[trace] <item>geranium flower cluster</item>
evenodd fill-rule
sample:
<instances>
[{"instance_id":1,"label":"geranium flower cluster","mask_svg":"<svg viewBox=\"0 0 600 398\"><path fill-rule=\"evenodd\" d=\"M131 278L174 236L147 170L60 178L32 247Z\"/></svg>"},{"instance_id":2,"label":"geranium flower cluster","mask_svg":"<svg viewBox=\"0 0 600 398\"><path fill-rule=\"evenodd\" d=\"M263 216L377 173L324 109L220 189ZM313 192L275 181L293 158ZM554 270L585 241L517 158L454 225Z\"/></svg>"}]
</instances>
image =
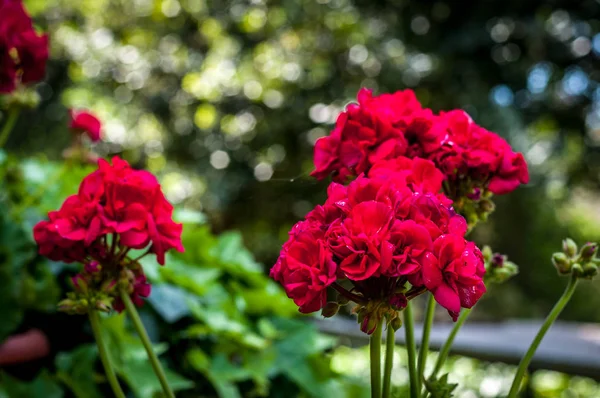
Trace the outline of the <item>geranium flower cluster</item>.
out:
<instances>
[{"instance_id":1,"label":"geranium flower cluster","mask_svg":"<svg viewBox=\"0 0 600 398\"><path fill-rule=\"evenodd\" d=\"M335 289L343 296L358 303L359 320L363 331L371 333L376 323L373 318L389 317L394 318L410 299L428 290L455 320L461 308L471 308L486 290L483 280L485 270L482 254L476 246L464 238L467 228L464 218L454 212L449 199L440 192L444 176L431 161L419 158L396 157L391 168L372 168L369 177L361 175L347 186L332 182L328 189L328 198L324 204L318 206L292 228L278 260L271 270L271 276L281 284L303 313L313 312L325 307L328 287ZM373 312L372 303L376 303L378 310ZM349 290L341 285L350 283Z\"/></svg>"},{"instance_id":2,"label":"geranium flower cluster","mask_svg":"<svg viewBox=\"0 0 600 398\"><path fill-rule=\"evenodd\" d=\"M419 157L431 160L443 173L446 183L444 192L455 202L466 200L477 202L491 194L506 194L529 181L528 169L522 154L514 152L508 143L498 135L477 125L465 111L457 110L435 114L429 109L422 107L411 90L399 91L393 94L374 96L370 90L362 89L358 94L358 103L349 105L339 116L331 134L318 140L315 146L314 159L316 170L311 174L319 179L332 175L335 181L345 183L349 178L364 173L369 176L373 168L386 168L377 163L393 160L399 156ZM456 210L462 210L462 203L455 203ZM489 210L490 205L486 203L484 210Z\"/></svg>"},{"instance_id":3,"label":"geranium flower cluster","mask_svg":"<svg viewBox=\"0 0 600 398\"><path fill-rule=\"evenodd\" d=\"M166 252L171 249L183 251L181 239L182 225L174 222L172 218L173 207L166 199L156 178L147 171L135 170L124 160L114 156L111 164L101 158L98 162L98 169L83 179L78 193L67 198L61 208L48 214L48 220L40 221L34 228L34 236L41 254L55 261L84 263L84 271L74 279L75 288L87 293L89 285L102 286L102 292L110 296L116 283L126 283L135 303L141 304L139 297L146 297L151 291L137 259L129 259L127 255L131 249L147 249L146 254L155 254L159 263L164 264ZM118 299L113 302L114 309L121 310L121 304Z\"/></svg>"},{"instance_id":4,"label":"geranium flower cluster","mask_svg":"<svg viewBox=\"0 0 600 398\"><path fill-rule=\"evenodd\" d=\"M30 17L25 10L21 0L0 0L0 93L9 93L15 90L19 84L25 84L39 81L44 78L46 64L48 57L48 35L40 35L36 33Z\"/></svg>"}]
</instances>

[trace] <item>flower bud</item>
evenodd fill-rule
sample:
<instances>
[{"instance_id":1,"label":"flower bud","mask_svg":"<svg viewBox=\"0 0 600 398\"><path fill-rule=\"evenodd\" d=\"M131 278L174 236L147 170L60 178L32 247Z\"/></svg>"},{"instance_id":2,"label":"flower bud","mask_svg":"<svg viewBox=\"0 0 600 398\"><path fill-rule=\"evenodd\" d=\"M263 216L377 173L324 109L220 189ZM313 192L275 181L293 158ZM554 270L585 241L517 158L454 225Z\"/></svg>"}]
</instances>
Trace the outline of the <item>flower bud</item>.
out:
<instances>
[{"instance_id":1,"label":"flower bud","mask_svg":"<svg viewBox=\"0 0 600 398\"><path fill-rule=\"evenodd\" d=\"M395 331L401 328L402 324L402 321L400 317L398 316L397 316L391 321L389 326L393 328Z\"/></svg>"},{"instance_id":2,"label":"flower bud","mask_svg":"<svg viewBox=\"0 0 600 398\"><path fill-rule=\"evenodd\" d=\"M485 278L486 283L488 282L500 284L498 283L504 283L504 282L518 274L519 270L518 266L514 263L509 261L504 261L502 267L492 267L486 271Z\"/></svg>"},{"instance_id":3,"label":"flower bud","mask_svg":"<svg viewBox=\"0 0 600 398\"><path fill-rule=\"evenodd\" d=\"M474 201L478 201L481 199L482 193L481 189L477 187L474 187L470 193L466 195L466 197Z\"/></svg>"},{"instance_id":4,"label":"flower bud","mask_svg":"<svg viewBox=\"0 0 600 398\"><path fill-rule=\"evenodd\" d=\"M594 277L598 274L598 265L597 265L593 262L589 262L583 265L583 276L590 279Z\"/></svg>"},{"instance_id":5,"label":"flower bud","mask_svg":"<svg viewBox=\"0 0 600 398\"><path fill-rule=\"evenodd\" d=\"M377 327L379 321L378 317L371 314L365 316L361 324L360 330L369 335L373 333Z\"/></svg>"},{"instance_id":6,"label":"flower bud","mask_svg":"<svg viewBox=\"0 0 600 398\"><path fill-rule=\"evenodd\" d=\"M577 251L577 246L575 242L571 239L570 238L566 238L563 242L563 252L569 257L573 257L576 255Z\"/></svg>"},{"instance_id":7,"label":"flower bud","mask_svg":"<svg viewBox=\"0 0 600 398\"><path fill-rule=\"evenodd\" d=\"M71 280L76 292L86 294L88 291L88 286L87 282L84 277L80 274L78 274L71 278Z\"/></svg>"},{"instance_id":8,"label":"flower bud","mask_svg":"<svg viewBox=\"0 0 600 398\"><path fill-rule=\"evenodd\" d=\"M103 282L100 288L100 291L107 294L111 294L115 291L117 284L118 283L114 280L108 280L104 282Z\"/></svg>"},{"instance_id":9,"label":"flower bud","mask_svg":"<svg viewBox=\"0 0 600 398\"><path fill-rule=\"evenodd\" d=\"M576 263L572 265L571 271L575 276L580 277L584 275L584 271L582 265L578 263Z\"/></svg>"},{"instance_id":10,"label":"flower bud","mask_svg":"<svg viewBox=\"0 0 600 398\"><path fill-rule=\"evenodd\" d=\"M486 245L485 245L481 251L482 254L484 259L484 263L485 261L486 263L491 261L493 254L493 252L490 246Z\"/></svg>"},{"instance_id":11,"label":"flower bud","mask_svg":"<svg viewBox=\"0 0 600 398\"><path fill-rule=\"evenodd\" d=\"M559 273L560 274L569 274L571 271L571 263L566 254L562 252L557 252L553 254L552 258L552 262L555 267Z\"/></svg>"},{"instance_id":12,"label":"flower bud","mask_svg":"<svg viewBox=\"0 0 600 398\"><path fill-rule=\"evenodd\" d=\"M337 299L337 303L341 306L341 305L345 305L349 303L350 299L345 296L341 294L338 293Z\"/></svg>"},{"instance_id":13,"label":"flower bud","mask_svg":"<svg viewBox=\"0 0 600 398\"><path fill-rule=\"evenodd\" d=\"M91 274L99 272L102 268L100 264L96 261L92 261L88 263L87 262L84 266L84 269L86 272Z\"/></svg>"},{"instance_id":14,"label":"flower bud","mask_svg":"<svg viewBox=\"0 0 600 398\"><path fill-rule=\"evenodd\" d=\"M336 315L340 307L338 303L336 302L329 302L323 307L322 312L322 316L326 318L332 317L332 316Z\"/></svg>"},{"instance_id":15,"label":"flower bud","mask_svg":"<svg viewBox=\"0 0 600 398\"><path fill-rule=\"evenodd\" d=\"M598 250L598 245L595 243L588 242L581 248L580 253L580 259L583 261L587 261L593 258L596 254Z\"/></svg>"},{"instance_id":16,"label":"flower bud","mask_svg":"<svg viewBox=\"0 0 600 398\"><path fill-rule=\"evenodd\" d=\"M108 313L111 311L111 301L108 297L103 299L97 300L95 304L95 308L100 311Z\"/></svg>"},{"instance_id":17,"label":"flower bud","mask_svg":"<svg viewBox=\"0 0 600 398\"><path fill-rule=\"evenodd\" d=\"M487 199L482 199L479 203L479 209L484 213L492 213L495 209L495 205L491 200Z\"/></svg>"},{"instance_id":18,"label":"flower bud","mask_svg":"<svg viewBox=\"0 0 600 398\"><path fill-rule=\"evenodd\" d=\"M393 309L397 310L401 310L405 308L407 305L407 299L405 295L403 294L396 294L390 298L389 304L391 305Z\"/></svg>"}]
</instances>

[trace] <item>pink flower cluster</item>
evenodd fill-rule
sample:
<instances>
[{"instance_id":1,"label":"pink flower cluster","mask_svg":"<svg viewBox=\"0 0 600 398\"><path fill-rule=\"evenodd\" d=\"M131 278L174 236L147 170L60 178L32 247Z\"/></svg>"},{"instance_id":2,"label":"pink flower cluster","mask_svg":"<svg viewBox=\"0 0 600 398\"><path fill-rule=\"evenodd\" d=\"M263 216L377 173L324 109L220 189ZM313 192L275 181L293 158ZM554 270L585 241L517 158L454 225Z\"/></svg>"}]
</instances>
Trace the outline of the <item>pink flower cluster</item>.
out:
<instances>
[{"instance_id":1,"label":"pink flower cluster","mask_svg":"<svg viewBox=\"0 0 600 398\"><path fill-rule=\"evenodd\" d=\"M350 280L353 294L366 300L389 300L391 305L406 303L406 299L429 290L455 320L461 308L471 308L486 290L482 280L485 272L483 258L478 248L464 238L467 228L466 221L452 210L450 200L439 193L444 176L431 161L419 158L396 157L384 165L371 168L369 177L361 175L346 187L334 182L328 187L328 198L324 204L318 206L292 228L278 260L271 270L271 276L282 284L287 294L298 305L301 312L308 313L322 309L327 300L327 287L341 288L336 281ZM403 289L408 281L412 289L406 293Z\"/></svg>"},{"instance_id":2,"label":"pink flower cluster","mask_svg":"<svg viewBox=\"0 0 600 398\"><path fill-rule=\"evenodd\" d=\"M514 152L508 143L498 135L475 124L466 112L459 110L434 114L431 110L422 107L411 90L400 91L373 97L371 90L363 89L358 94L358 103L349 105L339 116L334 129L329 136L319 139L315 146L314 160L316 169L312 174L320 180L332 174L335 181L346 182L348 178L365 173L370 176L371 169L381 161L392 160L400 156L419 157L431 160L443 172L445 180L454 185L468 180L470 195L483 189L495 194L506 194L529 181L528 169L522 154Z\"/></svg>"},{"instance_id":3,"label":"pink flower cluster","mask_svg":"<svg viewBox=\"0 0 600 398\"><path fill-rule=\"evenodd\" d=\"M105 269L111 269L116 272L128 261L126 257L129 250L148 248L148 253L154 253L159 263L164 264L166 251L173 249L184 251L181 240L182 226L172 220L173 207L166 199L156 178L149 172L132 169L127 162L115 156L111 164L103 159L98 160L99 169L85 177L80 186L78 193L67 198L61 208L48 214L48 220L40 221L34 228L34 236L41 254L55 261L78 262L85 264L89 275L94 268L87 266L92 263L99 264ZM143 296L145 292L145 278L137 274L136 279L141 290L139 295Z\"/></svg>"},{"instance_id":4,"label":"pink flower cluster","mask_svg":"<svg viewBox=\"0 0 600 398\"><path fill-rule=\"evenodd\" d=\"M44 78L46 64L48 57L48 35L38 35L35 30L30 17L25 10L21 0L0 0L0 93L9 93L15 90L19 83L25 84L39 81Z\"/></svg>"}]
</instances>

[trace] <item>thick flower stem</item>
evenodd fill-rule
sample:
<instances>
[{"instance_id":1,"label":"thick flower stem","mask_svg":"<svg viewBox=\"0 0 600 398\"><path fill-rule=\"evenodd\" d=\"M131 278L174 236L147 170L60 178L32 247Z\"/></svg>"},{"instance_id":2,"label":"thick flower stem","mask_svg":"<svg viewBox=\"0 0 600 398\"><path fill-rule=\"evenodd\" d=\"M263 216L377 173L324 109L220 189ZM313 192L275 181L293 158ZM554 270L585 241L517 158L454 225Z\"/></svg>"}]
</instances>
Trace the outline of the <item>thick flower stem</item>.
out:
<instances>
[{"instance_id":1,"label":"thick flower stem","mask_svg":"<svg viewBox=\"0 0 600 398\"><path fill-rule=\"evenodd\" d=\"M381 397L381 344L382 328L384 321L382 320L377 326L370 338L370 360L371 394L371 398L377 398Z\"/></svg>"},{"instance_id":2,"label":"thick flower stem","mask_svg":"<svg viewBox=\"0 0 600 398\"><path fill-rule=\"evenodd\" d=\"M124 304L126 310L131 319L136 330L144 346L153 369L159 380L165 394L169 398L174 398L175 396L168 383L163 369L154 351L150 340L140 318L136 308L128 294L123 288L119 289L120 296Z\"/></svg>"},{"instance_id":3,"label":"thick flower stem","mask_svg":"<svg viewBox=\"0 0 600 398\"><path fill-rule=\"evenodd\" d=\"M100 358L104 368L106 376L116 398L125 398L125 395L122 390L110 361L106 347L103 340L100 328L100 322L98 313L92 309L88 314L90 322L97 345Z\"/></svg>"},{"instance_id":4,"label":"thick flower stem","mask_svg":"<svg viewBox=\"0 0 600 398\"><path fill-rule=\"evenodd\" d=\"M19 113L19 109L10 109L8 113L6 120L2 129L0 132L0 148L4 147L5 144L8 139L13 128L18 118Z\"/></svg>"},{"instance_id":5,"label":"thick flower stem","mask_svg":"<svg viewBox=\"0 0 600 398\"><path fill-rule=\"evenodd\" d=\"M414 324L411 301L409 301L404 311L404 322L406 346L408 357L408 364L410 379L410 398L417 398L419 393L418 386L418 382L416 368L416 348L414 336Z\"/></svg>"},{"instance_id":6,"label":"thick flower stem","mask_svg":"<svg viewBox=\"0 0 600 398\"><path fill-rule=\"evenodd\" d=\"M507 398L513 398L517 397L522 380L535 353L546 333L555 321L571 298L576 288L578 279L576 275L572 274L568 284L563 294L548 315L531 344L525 355L521 360Z\"/></svg>"},{"instance_id":7,"label":"thick flower stem","mask_svg":"<svg viewBox=\"0 0 600 398\"><path fill-rule=\"evenodd\" d=\"M395 344L395 331L390 322L387 326L386 343L386 347L385 360L383 382L383 389L382 398L390 398L391 390L391 375L393 367L393 360Z\"/></svg>"},{"instance_id":8,"label":"thick flower stem","mask_svg":"<svg viewBox=\"0 0 600 398\"><path fill-rule=\"evenodd\" d=\"M424 376L425 369L429 347L429 343L430 333L433 322L435 311L435 307L436 303L433 294L430 294L428 299L426 312L423 329L422 337L419 352L418 362L417 369L418 387L418 391L421 391L421 386Z\"/></svg>"},{"instance_id":9,"label":"thick flower stem","mask_svg":"<svg viewBox=\"0 0 600 398\"><path fill-rule=\"evenodd\" d=\"M468 317L472 309L462 309L459 317L440 351L430 378L435 378L441 369L445 362L449 354L451 348L453 344L455 338L458 332Z\"/></svg>"}]
</instances>

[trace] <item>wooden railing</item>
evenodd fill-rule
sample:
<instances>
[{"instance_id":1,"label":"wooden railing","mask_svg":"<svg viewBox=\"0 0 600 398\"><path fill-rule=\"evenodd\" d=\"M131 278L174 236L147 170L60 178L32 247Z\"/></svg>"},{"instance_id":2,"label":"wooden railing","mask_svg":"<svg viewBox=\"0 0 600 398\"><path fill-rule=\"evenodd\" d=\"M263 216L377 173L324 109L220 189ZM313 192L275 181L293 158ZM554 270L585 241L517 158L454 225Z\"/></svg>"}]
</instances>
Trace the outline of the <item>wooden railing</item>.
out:
<instances>
[{"instance_id":1,"label":"wooden railing","mask_svg":"<svg viewBox=\"0 0 600 398\"><path fill-rule=\"evenodd\" d=\"M557 322L548 332L531 362L530 370L547 369L577 375L591 377L600 382L600 325ZM470 357L486 361L494 361L517 365L541 325L541 321L507 321L500 323L472 323L463 326L456 338L451 353ZM341 337L343 342L352 346L360 346L368 343L368 336L361 332L353 319L337 317L315 321L322 332ZM452 323L438 323L431 329L430 348L435 351L442 346L452 327ZM401 328L396 334L396 344L404 345L404 333ZM417 323L415 333L418 345L420 341L422 325Z\"/></svg>"}]
</instances>

